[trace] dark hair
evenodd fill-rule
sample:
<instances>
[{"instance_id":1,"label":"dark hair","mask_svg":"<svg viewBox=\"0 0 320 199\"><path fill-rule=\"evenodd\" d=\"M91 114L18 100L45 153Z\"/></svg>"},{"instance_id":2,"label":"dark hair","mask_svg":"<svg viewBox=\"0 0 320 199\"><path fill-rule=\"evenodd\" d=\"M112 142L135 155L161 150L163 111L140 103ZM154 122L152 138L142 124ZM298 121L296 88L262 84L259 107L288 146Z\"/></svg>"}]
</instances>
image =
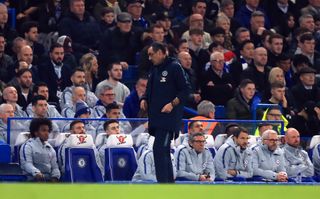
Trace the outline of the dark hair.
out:
<instances>
[{"instance_id":1,"label":"dark hair","mask_svg":"<svg viewBox=\"0 0 320 199\"><path fill-rule=\"evenodd\" d=\"M41 95L37 95L33 97L32 100L32 106L34 106L39 102L37 101L43 100L47 101L45 97Z\"/></svg>"},{"instance_id":2,"label":"dark hair","mask_svg":"<svg viewBox=\"0 0 320 199\"><path fill-rule=\"evenodd\" d=\"M271 34L268 41L271 45L273 39L283 39L283 36L277 33L273 33L275 34Z\"/></svg>"},{"instance_id":3,"label":"dark hair","mask_svg":"<svg viewBox=\"0 0 320 199\"><path fill-rule=\"evenodd\" d=\"M85 73L85 70L83 68L79 67L75 68L72 72L72 76L73 75L77 72L81 72Z\"/></svg>"},{"instance_id":4,"label":"dark hair","mask_svg":"<svg viewBox=\"0 0 320 199\"><path fill-rule=\"evenodd\" d=\"M306 33L304 35L303 33L300 37L299 41L300 43L304 43L306 41L315 40L314 36L312 34Z\"/></svg>"},{"instance_id":5,"label":"dark hair","mask_svg":"<svg viewBox=\"0 0 320 199\"><path fill-rule=\"evenodd\" d=\"M16 75L17 77L21 77L25 72L30 72L32 76L32 72L31 69L25 68L24 69L18 70L17 74Z\"/></svg>"},{"instance_id":6,"label":"dark hair","mask_svg":"<svg viewBox=\"0 0 320 199\"><path fill-rule=\"evenodd\" d=\"M153 42L150 47L152 47L153 52L158 52L159 50L164 54L166 54L167 48L167 46L163 43L157 42Z\"/></svg>"},{"instance_id":7,"label":"dark hair","mask_svg":"<svg viewBox=\"0 0 320 199\"><path fill-rule=\"evenodd\" d=\"M189 137L189 141L192 142L193 142L195 137L200 136L205 137L205 134L200 132L196 132L198 133L190 134Z\"/></svg>"},{"instance_id":8,"label":"dark hair","mask_svg":"<svg viewBox=\"0 0 320 199\"><path fill-rule=\"evenodd\" d=\"M246 45L250 43L252 43L254 46L254 42L251 40L247 40L243 41L241 44L240 42L239 49L239 50L243 50Z\"/></svg>"},{"instance_id":9,"label":"dark hair","mask_svg":"<svg viewBox=\"0 0 320 199\"><path fill-rule=\"evenodd\" d=\"M206 0L194 0L192 4L192 7L194 7L198 4L196 3L203 3L207 4Z\"/></svg>"},{"instance_id":10,"label":"dark hair","mask_svg":"<svg viewBox=\"0 0 320 199\"><path fill-rule=\"evenodd\" d=\"M83 124L85 123L81 120L75 120L71 122L70 125L70 130L72 130L73 126L78 123L83 123Z\"/></svg>"},{"instance_id":11,"label":"dark hair","mask_svg":"<svg viewBox=\"0 0 320 199\"><path fill-rule=\"evenodd\" d=\"M155 30L154 29L158 28L159 29L160 28L164 30L164 27L162 25L158 24L156 24L152 25L149 29L150 34L151 33Z\"/></svg>"},{"instance_id":12,"label":"dark hair","mask_svg":"<svg viewBox=\"0 0 320 199\"><path fill-rule=\"evenodd\" d=\"M26 22L22 24L21 31L22 34L28 33L29 32L31 28L36 27L38 28L38 23L35 21L26 21Z\"/></svg>"},{"instance_id":13,"label":"dark hair","mask_svg":"<svg viewBox=\"0 0 320 199\"><path fill-rule=\"evenodd\" d=\"M33 93L36 93L37 94L39 90L40 87L47 87L48 89L48 85L44 82L38 82L38 83L34 85L33 89Z\"/></svg>"},{"instance_id":14,"label":"dark hair","mask_svg":"<svg viewBox=\"0 0 320 199\"><path fill-rule=\"evenodd\" d=\"M237 138L238 138L241 132L248 134L249 134L248 130L245 128L241 126L237 127L239 128L234 128L232 132L232 135Z\"/></svg>"},{"instance_id":15,"label":"dark hair","mask_svg":"<svg viewBox=\"0 0 320 199\"><path fill-rule=\"evenodd\" d=\"M187 43L189 42L185 39L180 39L177 44L176 48L178 49L183 43Z\"/></svg>"},{"instance_id":16,"label":"dark hair","mask_svg":"<svg viewBox=\"0 0 320 199\"><path fill-rule=\"evenodd\" d=\"M276 81L272 83L271 83L270 87L272 88L270 89L284 88L285 86L286 85L282 82L280 81Z\"/></svg>"},{"instance_id":17,"label":"dark hair","mask_svg":"<svg viewBox=\"0 0 320 199\"><path fill-rule=\"evenodd\" d=\"M250 32L250 30L244 27L240 27L236 30L235 34L235 38L238 38L241 33L244 32Z\"/></svg>"},{"instance_id":18,"label":"dark hair","mask_svg":"<svg viewBox=\"0 0 320 199\"><path fill-rule=\"evenodd\" d=\"M119 124L119 121L112 119L107 121L103 124L103 128L105 132L106 130L111 123L115 123Z\"/></svg>"},{"instance_id":19,"label":"dark hair","mask_svg":"<svg viewBox=\"0 0 320 199\"><path fill-rule=\"evenodd\" d=\"M213 42L209 45L208 50L208 51L212 53L213 52L213 48L215 48L219 46L223 46L222 45L215 42Z\"/></svg>"},{"instance_id":20,"label":"dark hair","mask_svg":"<svg viewBox=\"0 0 320 199\"><path fill-rule=\"evenodd\" d=\"M196 122L199 122L197 120L193 120L189 122L188 129L191 129Z\"/></svg>"},{"instance_id":21,"label":"dark hair","mask_svg":"<svg viewBox=\"0 0 320 199\"><path fill-rule=\"evenodd\" d=\"M210 32L210 36L215 36L213 35L221 34L225 35L225 30L223 28L219 27L217 27L213 28Z\"/></svg>"},{"instance_id":22,"label":"dark hair","mask_svg":"<svg viewBox=\"0 0 320 199\"><path fill-rule=\"evenodd\" d=\"M37 137L35 135L35 134L38 130L39 132L40 127L45 125L49 127L49 132L53 131L52 130L52 124L51 120L50 120L47 118L33 118L30 123L29 130L30 132L30 136L33 138Z\"/></svg>"},{"instance_id":23,"label":"dark hair","mask_svg":"<svg viewBox=\"0 0 320 199\"><path fill-rule=\"evenodd\" d=\"M309 65L309 66L311 65L310 61L307 56L306 56L302 54L298 54L294 55L292 62L294 67L298 67L296 66L304 63Z\"/></svg>"},{"instance_id":24,"label":"dark hair","mask_svg":"<svg viewBox=\"0 0 320 199\"><path fill-rule=\"evenodd\" d=\"M114 9L111 7L103 7L101 11L100 16L102 17L107 14L112 13L114 13Z\"/></svg>"},{"instance_id":25,"label":"dark hair","mask_svg":"<svg viewBox=\"0 0 320 199\"><path fill-rule=\"evenodd\" d=\"M111 71L114 65L121 65L119 61L115 61L117 62L113 62L107 66L107 71Z\"/></svg>"},{"instance_id":26,"label":"dark hair","mask_svg":"<svg viewBox=\"0 0 320 199\"><path fill-rule=\"evenodd\" d=\"M276 106L270 106L267 110L267 115L268 115L270 111L275 110L279 110L281 113L281 109L279 105L274 105Z\"/></svg>"},{"instance_id":27,"label":"dark hair","mask_svg":"<svg viewBox=\"0 0 320 199\"><path fill-rule=\"evenodd\" d=\"M120 106L115 103L111 103L109 104L105 107L106 111L106 113L110 112L112 109L120 109Z\"/></svg>"},{"instance_id":28,"label":"dark hair","mask_svg":"<svg viewBox=\"0 0 320 199\"><path fill-rule=\"evenodd\" d=\"M63 48L63 45L62 45L58 43L53 43L50 47L50 48L49 52L52 53L55 48Z\"/></svg>"},{"instance_id":29,"label":"dark hair","mask_svg":"<svg viewBox=\"0 0 320 199\"><path fill-rule=\"evenodd\" d=\"M239 88L244 88L245 87L249 84L255 84L252 80L248 79L243 79L240 83Z\"/></svg>"},{"instance_id":30,"label":"dark hair","mask_svg":"<svg viewBox=\"0 0 320 199\"><path fill-rule=\"evenodd\" d=\"M189 33L190 37L192 35L203 35L204 33L204 31L200 29L191 29L190 31L189 29Z\"/></svg>"}]
</instances>

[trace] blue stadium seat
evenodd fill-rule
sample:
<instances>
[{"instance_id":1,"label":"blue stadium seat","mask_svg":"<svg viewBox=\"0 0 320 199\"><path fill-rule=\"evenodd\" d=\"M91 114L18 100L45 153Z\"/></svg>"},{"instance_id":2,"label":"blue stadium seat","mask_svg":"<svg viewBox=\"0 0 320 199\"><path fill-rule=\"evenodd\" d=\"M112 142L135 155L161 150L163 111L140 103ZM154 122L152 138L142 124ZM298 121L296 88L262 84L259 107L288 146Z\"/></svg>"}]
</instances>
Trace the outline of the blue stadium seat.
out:
<instances>
[{"instance_id":1,"label":"blue stadium seat","mask_svg":"<svg viewBox=\"0 0 320 199\"><path fill-rule=\"evenodd\" d=\"M95 153L93 148L94 146L93 140L91 135L81 135L71 134L68 139L66 144L65 157L65 173L63 179L67 182L103 182L103 177L100 168L99 168L95 157Z\"/></svg>"},{"instance_id":2,"label":"blue stadium seat","mask_svg":"<svg viewBox=\"0 0 320 199\"><path fill-rule=\"evenodd\" d=\"M212 158L214 158L216 154L216 150L214 144L214 140L212 135L205 135L206 143L205 142L205 147L208 148L212 156Z\"/></svg>"},{"instance_id":3,"label":"blue stadium seat","mask_svg":"<svg viewBox=\"0 0 320 199\"><path fill-rule=\"evenodd\" d=\"M107 147L105 150L105 181L118 181L131 180L137 168L137 164L136 155L133 147L132 146L133 141L130 135L119 134L121 135L109 135L107 142Z\"/></svg>"},{"instance_id":4,"label":"blue stadium seat","mask_svg":"<svg viewBox=\"0 0 320 199\"><path fill-rule=\"evenodd\" d=\"M27 179L26 175L23 174L22 169L21 169L19 164L17 163L0 163L0 181L11 181L15 182L20 181L26 181Z\"/></svg>"},{"instance_id":5,"label":"blue stadium seat","mask_svg":"<svg viewBox=\"0 0 320 199\"><path fill-rule=\"evenodd\" d=\"M219 106L215 106L215 118L218 119L222 119L226 118L226 114L225 107L221 105L217 105Z\"/></svg>"},{"instance_id":6,"label":"blue stadium seat","mask_svg":"<svg viewBox=\"0 0 320 199\"><path fill-rule=\"evenodd\" d=\"M14 153L12 158L12 162L19 162L19 153L21 145L25 143L29 138L30 132L22 132L17 136L14 146Z\"/></svg>"},{"instance_id":7,"label":"blue stadium seat","mask_svg":"<svg viewBox=\"0 0 320 199\"><path fill-rule=\"evenodd\" d=\"M9 145L5 143L0 143L0 163L10 163L11 159L11 150L10 145Z\"/></svg>"},{"instance_id":8,"label":"blue stadium seat","mask_svg":"<svg viewBox=\"0 0 320 199\"><path fill-rule=\"evenodd\" d=\"M123 70L122 82L126 85L127 85L129 89L135 88L134 87L134 86L136 82L138 79L139 74L138 73L138 66L136 65L129 65L128 69L127 70Z\"/></svg>"}]
</instances>

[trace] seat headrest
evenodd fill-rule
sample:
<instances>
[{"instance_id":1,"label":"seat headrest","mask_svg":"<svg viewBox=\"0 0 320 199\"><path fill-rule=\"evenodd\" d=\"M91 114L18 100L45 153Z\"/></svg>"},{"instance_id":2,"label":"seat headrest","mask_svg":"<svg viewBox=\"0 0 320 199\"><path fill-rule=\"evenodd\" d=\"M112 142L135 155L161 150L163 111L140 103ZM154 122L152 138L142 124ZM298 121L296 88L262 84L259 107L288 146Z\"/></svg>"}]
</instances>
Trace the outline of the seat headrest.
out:
<instances>
[{"instance_id":1,"label":"seat headrest","mask_svg":"<svg viewBox=\"0 0 320 199\"><path fill-rule=\"evenodd\" d=\"M67 140L66 145L67 148L92 148L94 145L93 139L91 135L87 134L70 134L70 135Z\"/></svg>"},{"instance_id":2,"label":"seat headrest","mask_svg":"<svg viewBox=\"0 0 320 199\"><path fill-rule=\"evenodd\" d=\"M148 149L151 150L153 149L153 146L155 138L154 136L150 136L148 142Z\"/></svg>"},{"instance_id":3,"label":"seat headrest","mask_svg":"<svg viewBox=\"0 0 320 199\"><path fill-rule=\"evenodd\" d=\"M96 137L95 144L97 147L102 145L106 143L105 142L107 134L105 132L103 133L99 133Z\"/></svg>"},{"instance_id":4,"label":"seat headrest","mask_svg":"<svg viewBox=\"0 0 320 199\"><path fill-rule=\"evenodd\" d=\"M140 133L137 138L136 141L135 145L137 146L137 147L141 145L146 144L148 143L148 139L150 135L148 134L150 133Z\"/></svg>"},{"instance_id":5,"label":"seat headrest","mask_svg":"<svg viewBox=\"0 0 320 199\"><path fill-rule=\"evenodd\" d=\"M70 133L59 133L58 135L57 133L57 137L56 135L54 146L57 147L61 146L62 144L65 140L67 138L70 136Z\"/></svg>"},{"instance_id":6,"label":"seat headrest","mask_svg":"<svg viewBox=\"0 0 320 199\"><path fill-rule=\"evenodd\" d=\"M125 134L116 134L112 135L109 135L108 139L107 140L107 148L113 148L128 147L132 147L133 145L133 140L131 135Z\"/></svg>"},{"instance_id":7,"label":"seat headrest","mask_svg":"<svg viewBox=\"0 0 320 199\"><path fill-rule=\"evenodd\" d=\"M154 136L150 136L148 142L148 148L149 150L153 150L153 146L155 138ZM175 145L174 140L171 140L170 147L171 149L175 149L176 148Z\"/></svg>"},{"instance_id":8,"label":"seat headrest","mask_svg":"<svg viewBox=\"0 0 320 199\"><path fill-rule=\"evenodd\" d=\"M316 145L320 143L320 135L317 135L313 136L310 142L310 146L308 147L311 149L315 147Z\"/></svg>"},{"instance_id":9,"label":"seat headrest","mask_svg":"<svg viewBox=\"0 0 320 199\"><path fill-rule=\"evenodd\" d=\"M205 135L206 142L205 147L209 148L213 148L214 146L214 139L212 135Z\"/></svg>"},{"instance_id":10,"label":"seat headrest","mask_svg":"<svg viewBox=\"0 0 320 199\"><path fill-rule=\"evenodd\" d=\"M224 143L227 138L227 134L218 134L216 137L214 147L215 145L216 150L217 149L223 144L224 144Z\"/></svg>"},{"instance_id":11,"label":"seat headrest","mask_svg":"<svg viewBox=\"0 0 320 199\"><path fill-rule=\"evenodd\" d=\"M258 138L259 136L250 135L249 137L248 144L250 146L251 146L257 143Z\"/></svg>"},{"instance_id":12,"label":"seat headrest","mask_svg":"<svg viewBox=\"0 0 320 199\"><path fill-rule=\"evenodd\" d=\"M26 142L28 140L30 133L31 132L23 132L19 133L17 137L15 142L15 146L19 146Z\"/></svg>"}]
</instances>

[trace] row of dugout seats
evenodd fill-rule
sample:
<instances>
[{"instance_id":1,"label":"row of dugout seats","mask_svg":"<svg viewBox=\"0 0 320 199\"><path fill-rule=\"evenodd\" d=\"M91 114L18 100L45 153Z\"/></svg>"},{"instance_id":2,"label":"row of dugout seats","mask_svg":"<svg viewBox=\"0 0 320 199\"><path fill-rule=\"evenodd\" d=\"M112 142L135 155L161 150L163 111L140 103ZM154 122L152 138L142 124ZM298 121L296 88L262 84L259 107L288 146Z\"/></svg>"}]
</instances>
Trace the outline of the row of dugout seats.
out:
<instances>
[{"instance_id":1,"label":"row of dugout seats","mask_svg":"<svg viewBox=\"0 0 320 199\"><path fill-rule=\"evenodd\" d=\"M105 174L104 178L96 162L93 148L95 145L91 135L78 135L66 133L62 133L57 139L51 141L56 150L66 139L66 144L67 148L65 152L65 174L63 177L63 181L70 182L92 182L115 181L126 181L131 180L137 167L137 161L143 152L152 146L153 140L154 138L149 136L148 134L141 134L138 138L136 144L140 146L135 149L133 147L133 141L131 135L120 134L118 135L111 135L107 140L101 135L102 142L106 144L105 155L104 170ZM7 168L0 173L0 180L10 180L7 175L12 175L12 180L23 180L22 174L17 167L18 164L11 164L11 166L17 173L11 172L10 173L8 157L10 159L10 147L4 143L0 143L0 153L1 155L0 168ZM215 141L211 135L206 135L206 146L210 151L214 157L217 149L224 143L227 138L226 134L220 134L215 138ZM14 151L16 157L18 155L19 148L28 138L28 132L22 132L17 138ZM172 142L172 152L174 154L175 146L183 143L186 136L187 135L183 134L176 140L176 143ZM310 145L310 152L320 141L320 134L312 138ZM258 137L254 136L250 136L249 143L251 146L257 143ZM9 154L6 156L2 154Z\"/></svg>"}]
</instances>

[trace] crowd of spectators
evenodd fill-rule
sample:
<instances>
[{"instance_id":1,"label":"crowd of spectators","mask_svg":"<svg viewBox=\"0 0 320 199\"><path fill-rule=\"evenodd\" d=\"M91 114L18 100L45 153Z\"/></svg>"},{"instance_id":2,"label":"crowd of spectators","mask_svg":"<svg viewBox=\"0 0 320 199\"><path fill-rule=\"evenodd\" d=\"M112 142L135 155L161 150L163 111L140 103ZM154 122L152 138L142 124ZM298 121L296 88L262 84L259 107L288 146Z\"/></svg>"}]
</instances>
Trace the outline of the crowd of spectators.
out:
<instances>
[{"instance_id":1,"label":"crowd of spectators","mask_svg":"<svg viewBox=\"0 0 320 199\"><path fill-rule=\"evenodd\" d=\"M1 96L0 115L0 140L7 142L8 117L55 118L111 118L109 119L147 117L146 113L140 109L139 101L145 92L149 73L153 66L149 59L148 49L153 42L166 43L168 55L177 59L185 72L190 92L186 106L194 109L203 101L208 101L225 107L226 119L253 119L252 113L258 103L277 104L279 109L272 108L257 111L257 118L264 120L283 120L286 129L292 127L296 128L302 137L311 137L320 133L320 1L316 0L243 0L239 1L231 0L83 0L24 0L18 1L2 0L0 4L0 92ZM125 70L129 70L132 65L136 65L139 73L133 79L137 80L133 88L129 88L122 77ZM10 143L14 143L15 138L19 132L28 131L29 122L14 121ZM70 128L70 121L53 121L51 137ZM86 130L94 137L105 129L102 122L85 123ZM122 121L119 124L122 133L129 133L140 125ZM17 16L8 15L8 10L14 8ZM12 18L16 21L14 28L10 22ZM273 126L279 134L281 128ZM205 115L209 119L214 119L214 116Z\"/></svg>"}]
</instances>

